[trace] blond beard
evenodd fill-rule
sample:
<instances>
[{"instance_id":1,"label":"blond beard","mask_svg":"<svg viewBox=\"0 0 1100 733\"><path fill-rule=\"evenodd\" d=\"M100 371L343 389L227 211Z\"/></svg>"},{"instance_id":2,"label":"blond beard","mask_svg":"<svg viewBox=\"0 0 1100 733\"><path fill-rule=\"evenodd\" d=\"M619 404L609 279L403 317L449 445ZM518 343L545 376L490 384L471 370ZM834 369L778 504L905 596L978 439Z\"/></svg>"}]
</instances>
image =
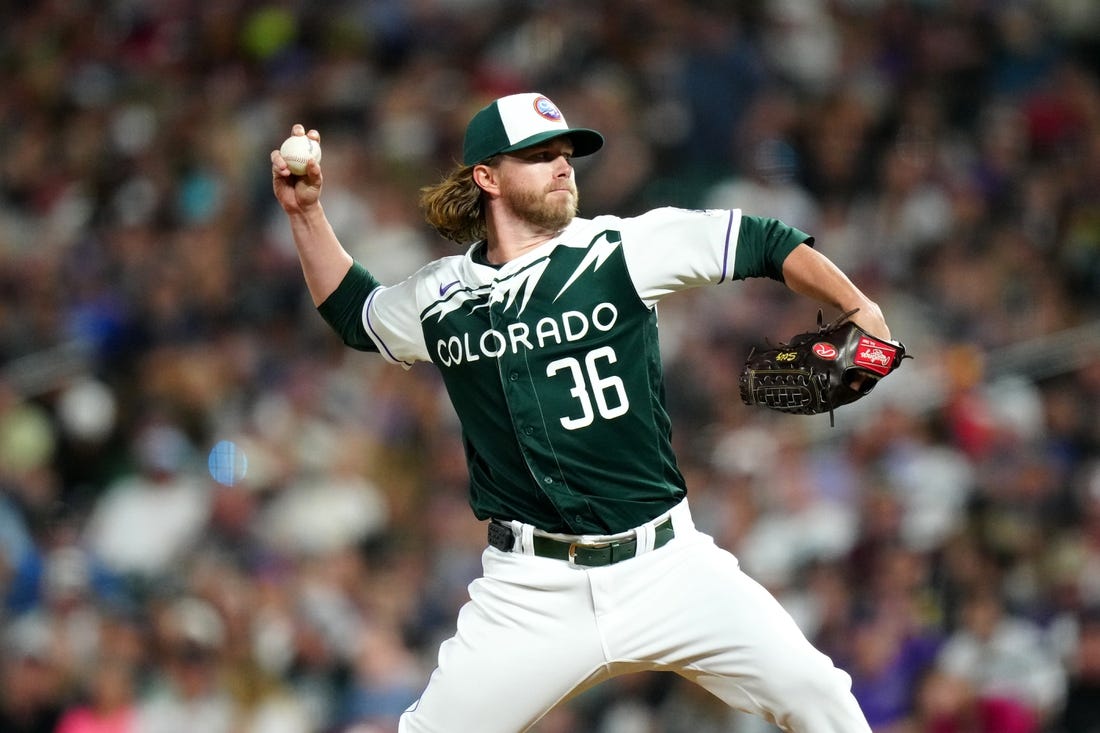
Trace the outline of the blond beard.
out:
<instances>
[{"instance_id":1,"label":"blond beard","mask_svg":"<svg viewBox=\"0 0 1100 733\"><path fill-rule=\"evenodd\" d=\"M572 195L567 201L558 201L557 197L549 198L547 191L537 193L529 190L508 189L503 194L503 199L516 216L531 224L548 231L556 232L564 229L578 213L579 197L575 184L571 181L569 189Z\"/></svg>"}]
</instances>

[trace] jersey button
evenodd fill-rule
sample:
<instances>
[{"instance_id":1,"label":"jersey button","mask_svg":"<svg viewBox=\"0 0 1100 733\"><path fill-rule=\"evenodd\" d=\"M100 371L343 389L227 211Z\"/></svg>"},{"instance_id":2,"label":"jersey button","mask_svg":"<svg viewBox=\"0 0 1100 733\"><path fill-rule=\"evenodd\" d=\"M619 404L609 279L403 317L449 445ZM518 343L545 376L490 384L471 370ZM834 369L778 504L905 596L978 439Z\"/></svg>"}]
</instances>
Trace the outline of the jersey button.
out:
<instances>
[{"instance_id":1,"label":"jersey button","mask_svg":"<svg viewBox=\"0 0 1100 733\"><path fill-rule=\"evenodd\" d=\"M515 371L512 371L509 375L509 379L514 382L519 380L519 373Z\"/></svg>"},{"instance_id":2,"label":"jersey button","mask_svg":"<svg viewBox=\"0 0 1100 733\"><path fill-rule=\"evenodd\" d=\"M523 431L526 435L530 436L534 434L535 430L532 426L526 426L523 430Z\"/></svg>"},{"instance_id":3,"label":"jersey button","mask_svg":"<svg viewBox=\"0 0 1100 733\"><path fill-rule=\"evenodd\" d=\"M555 480L551 477L549 476L545 476L543 480L545 484L552 484Z\"/></svg>"}]
</instances>

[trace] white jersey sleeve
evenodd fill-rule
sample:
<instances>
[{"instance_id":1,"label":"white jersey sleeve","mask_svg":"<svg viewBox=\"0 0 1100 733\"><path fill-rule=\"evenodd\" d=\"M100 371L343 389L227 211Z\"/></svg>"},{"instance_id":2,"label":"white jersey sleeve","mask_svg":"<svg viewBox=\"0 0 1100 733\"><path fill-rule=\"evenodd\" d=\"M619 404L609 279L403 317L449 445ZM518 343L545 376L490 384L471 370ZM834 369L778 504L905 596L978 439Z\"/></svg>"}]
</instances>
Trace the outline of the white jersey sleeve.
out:
<instances>
[{"instance_id":1,"label":"white jersey sleeve","mask_svg":"<svg viewBox=\"0 0 1100 733\"><path fill-rule=\"evenodd\" d=\"M451 291L466 287L460 268L461 257L447 257L428 264L399 284L375 288L365 301L362 314L364 328L386 360L409 368L414 362L430 360L421 323L422 310Z\"/></svg>"},{"instance_id":2,"label":"white jersey sleeve","mask_svg":"<svg viewBox=\"0 0 1100 733\"><path fill-rule=\"evenodd\" d=\"M720 283L733 279L736 250L742 213L740 209L726 210L692 210L673 208L659 208L634 218L620 220L623 251L631 277L641 299L651 307L667 294L703 285Z\"/></svg>"}]
</instances>

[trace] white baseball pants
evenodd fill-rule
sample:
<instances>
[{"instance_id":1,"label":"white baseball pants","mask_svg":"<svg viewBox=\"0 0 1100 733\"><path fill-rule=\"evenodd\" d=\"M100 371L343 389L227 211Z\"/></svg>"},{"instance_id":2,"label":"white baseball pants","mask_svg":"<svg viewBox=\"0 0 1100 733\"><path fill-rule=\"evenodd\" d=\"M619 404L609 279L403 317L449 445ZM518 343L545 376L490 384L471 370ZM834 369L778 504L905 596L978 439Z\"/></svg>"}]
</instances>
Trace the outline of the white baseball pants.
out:
<instances>
[{"instance_id":1,"label":"white baseball pants","mask_svg":"<svg viewBox=\"0 0 1100 733\"><path fill-rule=\"evenodd\" d=\"M809 643L793 620L768 591L741 571L737 559L695 528L685 501L671 512L676 536L664 547L603 568L572 567L566 562L488 547L483 554L484 575L469 586L470 599L459 612L456 635L440 645L438 665L420 699L400 718L399 733L521 733L556 705L598 683L619 674L647 670L672 671L712 692L733 708L761 715L785 730L800 733L871 733L850 689L850 677Z\"/></svg>"}]
</instances>

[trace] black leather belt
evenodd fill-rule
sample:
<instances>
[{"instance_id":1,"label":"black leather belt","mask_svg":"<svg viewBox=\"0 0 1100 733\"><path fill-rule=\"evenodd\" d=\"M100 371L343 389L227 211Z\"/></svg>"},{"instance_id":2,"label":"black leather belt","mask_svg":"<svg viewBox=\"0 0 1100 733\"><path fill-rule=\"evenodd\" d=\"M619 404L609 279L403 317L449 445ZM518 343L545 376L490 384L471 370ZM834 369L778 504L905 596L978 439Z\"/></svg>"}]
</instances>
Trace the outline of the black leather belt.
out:
<instances>
[{"instance_id":1,"label":"black leather belt","mask_svg":"<svg viewBox=\"0 0 1100 733\"><path fill-rule=\"evenodd\" d=\"M532 539L533 554L540 557L567 561L572 565L579 565L589 567L602 567L635 557L637 553L637 535L625 539L605 542L579 543L535 534ZM488 543L500 550L508 552L513 551L515 540L514 534L510 526L493 519L488 526ZM671 518L667 518L654 527L654 549L660 548L674 538L675 532Z\"/></svg>"}]
</instances>

